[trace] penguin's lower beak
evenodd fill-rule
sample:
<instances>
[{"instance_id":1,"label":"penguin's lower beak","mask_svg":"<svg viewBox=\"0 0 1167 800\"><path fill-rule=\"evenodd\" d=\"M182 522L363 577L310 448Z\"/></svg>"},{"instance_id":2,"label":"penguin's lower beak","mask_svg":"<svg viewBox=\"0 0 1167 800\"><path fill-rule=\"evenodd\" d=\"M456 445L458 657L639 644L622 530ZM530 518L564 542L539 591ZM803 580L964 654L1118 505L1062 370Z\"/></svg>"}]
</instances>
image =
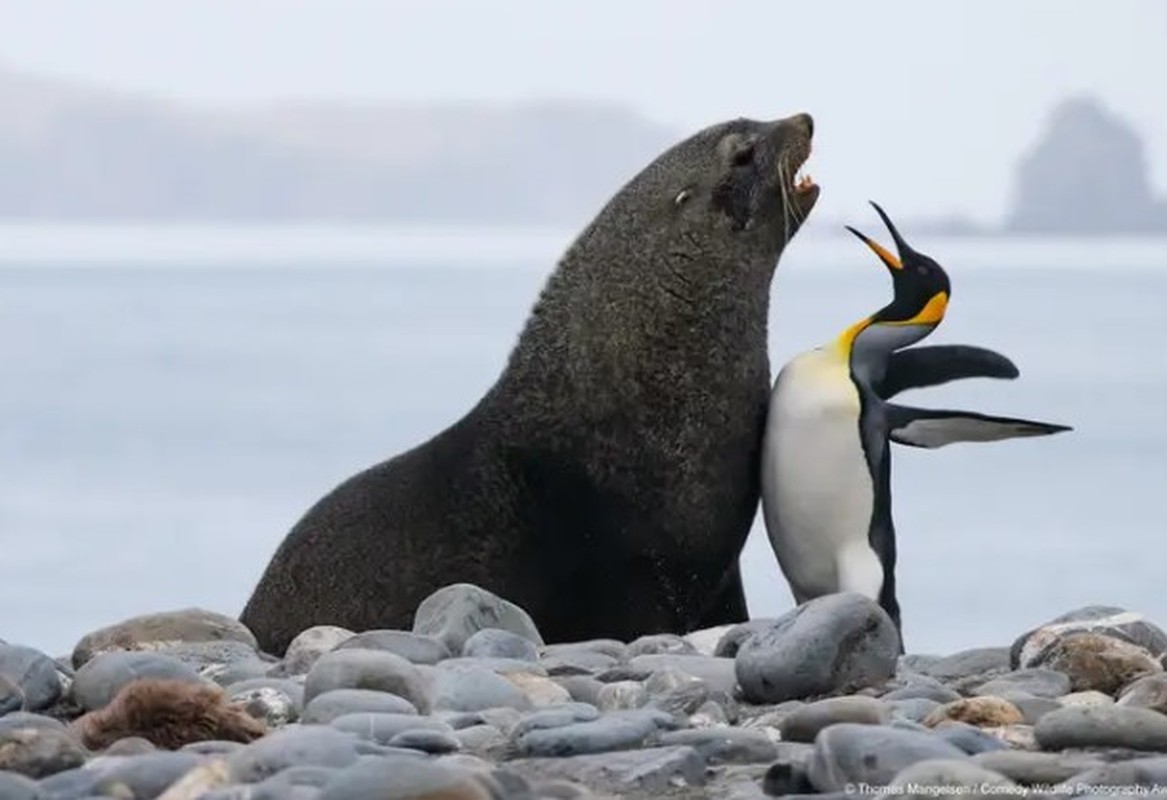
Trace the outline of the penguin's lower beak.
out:
<instances>
[{"instance_id":1,"label":"penguin's lower beak","mask_svg":"<svg viewBox=\"0 0 1167 800\"><path fill-rule=\"evenodd\" d=\"M854 234L870 248L890 270L902 270L903 266L899 258L878 243L864 235L856 229L850 226L845 226L847 230Z\"/></svg>"}]
</instances>

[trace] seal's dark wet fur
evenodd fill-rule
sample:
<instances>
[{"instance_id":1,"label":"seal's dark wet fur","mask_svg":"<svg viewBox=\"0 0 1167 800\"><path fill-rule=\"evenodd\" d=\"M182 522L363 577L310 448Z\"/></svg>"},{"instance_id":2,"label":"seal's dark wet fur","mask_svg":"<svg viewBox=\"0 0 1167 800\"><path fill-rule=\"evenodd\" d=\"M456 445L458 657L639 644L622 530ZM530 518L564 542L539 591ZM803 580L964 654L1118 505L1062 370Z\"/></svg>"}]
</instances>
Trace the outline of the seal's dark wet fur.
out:
<instances>
[{"instance_id":1,"label":"seal's dark wet fur","mask_svg":"<svg viewBox=\"0 0 1167 800\"><path fill-rule=\"evenodd\" d=\"M350 478L313 506L280 545L241 617L267 652L280 653L297 633L317 623L354 629L409 628L417 605L441 585L469 581L526 608L549 642L683 631L745 619L746 611L737 561L757 508L760 444L769 391L767 324L771 276L783 247L813 204L818 189L795 196L788 183L810 149L811 119L801 115L776 122L733 121L706 129L664 153L617 193L568 250L545 286L498 382L465 417L426 443Z\"/></svg>"}]
</instances>

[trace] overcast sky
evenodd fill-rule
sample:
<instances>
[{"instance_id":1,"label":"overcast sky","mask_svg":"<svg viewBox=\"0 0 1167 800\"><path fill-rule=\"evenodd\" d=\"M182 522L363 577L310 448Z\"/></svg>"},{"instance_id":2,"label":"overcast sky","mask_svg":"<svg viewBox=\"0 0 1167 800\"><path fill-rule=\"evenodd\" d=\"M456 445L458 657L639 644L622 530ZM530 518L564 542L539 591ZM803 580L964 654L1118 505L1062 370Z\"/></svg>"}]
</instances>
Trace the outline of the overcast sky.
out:
<instances>
[{"instance_id":1,"label":"overcast sky","mask_svg":"<svg viewBox=\"0 0 1167 800\"><path fill-rule=\"evenodd\" d=\"M737 115L770 118L808 109L819 121L810 173L825 187L819 213L854 216L867 196L883 201L896 214L964 212L986 220L999 216L1010 193L1009 174L1019 152L1033 141L1052 104L1069 93L1094 92L1139 128L1147 141L1155 184L1167 194L1167 103L1162 75L1167 75L1167 2L1152 0L1081 2L1066 0L902 0L898 2L627 0L426 0L391 2L264 0L0 0L0 58L7 66L178 98L217 103L284 97L501 100L574 97L619 100L684 131Z\"/></svg>"}]
</instances>

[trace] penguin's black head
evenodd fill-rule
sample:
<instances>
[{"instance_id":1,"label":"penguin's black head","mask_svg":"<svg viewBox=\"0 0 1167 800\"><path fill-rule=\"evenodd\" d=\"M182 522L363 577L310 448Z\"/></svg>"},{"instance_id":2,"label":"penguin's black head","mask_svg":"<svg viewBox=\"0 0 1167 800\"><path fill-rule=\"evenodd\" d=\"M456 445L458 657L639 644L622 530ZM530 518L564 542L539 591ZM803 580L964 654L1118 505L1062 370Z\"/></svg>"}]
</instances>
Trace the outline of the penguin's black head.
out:
<instances>
[{"instance_id":1,"label":"penguin's black head","mask_svg":"<svg viewBox=\"0 0 1167 800\"><path fill-rule=\"evenodd\" d=\"M894 292L893 300L873 315L854 326L845 334L849 348L863 348L870 356L880 352L885 355L923 339L943 320L951 294L951 286L947 273L934 259L911 248L879 205L872 201L873 206L884 222L895 243L898 257L851 226L845 227L872 249L891 274Z\"/></svg>"}]
</instances>

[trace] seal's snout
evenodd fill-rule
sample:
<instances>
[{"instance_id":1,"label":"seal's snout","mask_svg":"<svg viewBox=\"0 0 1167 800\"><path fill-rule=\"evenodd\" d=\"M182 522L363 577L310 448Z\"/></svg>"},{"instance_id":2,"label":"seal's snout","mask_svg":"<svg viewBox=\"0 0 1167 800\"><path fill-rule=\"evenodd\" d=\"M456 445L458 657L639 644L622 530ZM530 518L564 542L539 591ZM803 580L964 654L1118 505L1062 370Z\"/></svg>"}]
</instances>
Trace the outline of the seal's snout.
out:
<instances>
[{"instance_id":1,"label":"seal's snout","mask_svg":"<svg viewBox=\"0 0 1167 800\"><path fill-rule=\"evenodd\" d=\"M780 148L780 155L778 159L779 186L782 192L787 212L798 222L805 220L818 198L821 189L810 177L801 172L811 153L814 130L814 119L809 113L802 112L778 121L773 129Z\"/></svg>"},{"instance_id":2,"label":"seal's snout","mask_svg":"<svg viewBox=\"0 0 1167 800\"><path fill-rule=\"evenodd\" d=\"M807 139L813 138L814 132L814 121L812 116L806 112L795 115L792 119L795 125L800 128Z\"/></svg>"}]
</instances>

